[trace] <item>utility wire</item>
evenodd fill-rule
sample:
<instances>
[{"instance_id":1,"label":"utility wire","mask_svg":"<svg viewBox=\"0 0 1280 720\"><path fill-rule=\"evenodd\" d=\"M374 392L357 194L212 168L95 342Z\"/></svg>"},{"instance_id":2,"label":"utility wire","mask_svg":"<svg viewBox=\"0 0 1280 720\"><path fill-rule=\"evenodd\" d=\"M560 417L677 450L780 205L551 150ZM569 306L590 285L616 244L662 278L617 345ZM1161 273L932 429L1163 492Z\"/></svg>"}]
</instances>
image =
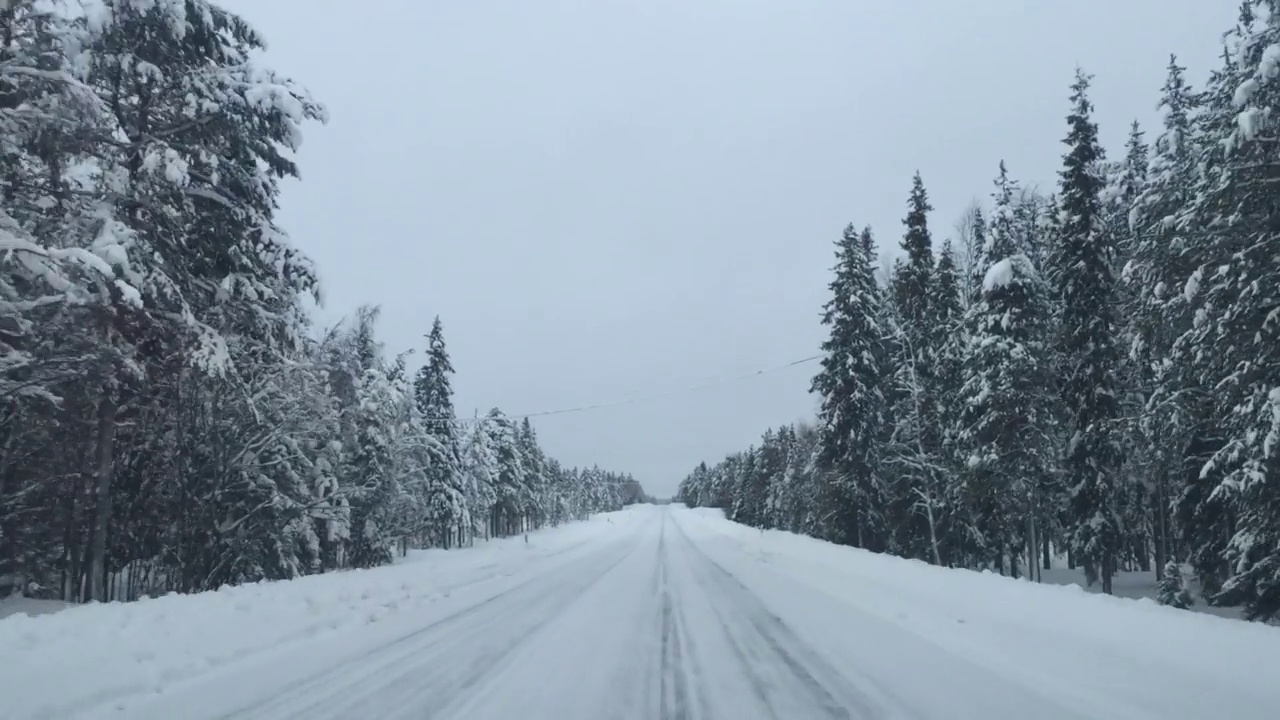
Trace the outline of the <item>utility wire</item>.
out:
<instances>
[{"instance_id":1,"label":"utility wire","mask_svg":"<svg viewBox=\"0 0 1280 720\"><path fill-rule=\"evenodd\" d=\"M824 355L819 354L787 363L742 374L722 377L683 388L645 395L632 395L610 401L585 405L513 415L505 415L509 419L518 420L567 414L627 405L654 399L693 392L722 384L746 379L781 371L796 366L822 359ZM463 419L459 418L431 418L435 419L448 419L466 423L476 423L484 418Z\"/></svg>"}]
</instances>

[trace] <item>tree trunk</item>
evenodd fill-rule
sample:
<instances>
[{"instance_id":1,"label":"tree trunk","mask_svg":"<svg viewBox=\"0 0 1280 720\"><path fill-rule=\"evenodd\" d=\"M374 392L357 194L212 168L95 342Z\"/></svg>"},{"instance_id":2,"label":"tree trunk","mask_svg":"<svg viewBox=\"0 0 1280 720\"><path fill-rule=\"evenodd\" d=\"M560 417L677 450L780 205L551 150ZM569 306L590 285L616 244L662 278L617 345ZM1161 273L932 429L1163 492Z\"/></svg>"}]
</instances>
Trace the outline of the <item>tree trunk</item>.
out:
<instances>
[{"instance_id":1,"label":"tree trunk","mask_svg":"<svg viewBox=\"0 0 1280 720\"><path fill-rule=\"evenodd\" d=\"M67 602L78 602L82 600L80 589L82 585L81 562L81 520L82 504L80 500L82 489L89 481L87 473L76 478L68 492L66 512L66 525L64 533L64 559L62 599Z\"/></svg>"},{"instance_id":2,"label":"tree trunk","mask_svg":"<svg viewBox=\"0 0 1280 720\"><path fill-rule=\"evenodd\" d=\"M1102 592L1111 596L1113 587L1112 582L1115 571L1116 564L1114 552L1108 549L1104 554L1101 569Z\"/></svg>"},{"instance_id":3,"label":"tree trunk","mask_svg":"<svg viewBox=\"0 0 1280 720\"><path fill-rule=\"evenodd\" d=\"M1027 575L1029 581L1039 582L1040 578L1036 561L1036 552L1038 547L1037 536L1037 530L1035 520L1035 514L1029 511L1027 519L1027 534L1026 547Z\"/></svg>"},{"instance_id":4,"label":"tree trunk","mask_svg":"<svg viewBox=\"0 0 1280 720\"><path fill-rule=\"evenodd\" d=\"M93 487L95 474L93 444L78 444L76 463L78 470L69 488L66 510L66 526L64 534L64 567L62 593L64 602L78 603L86 600L86 586L85 582L88 552L85 517Z\"/></svg>"},{"instance_id":5,"label":"tree trunk","mask_svg":"<svg viewBox=\"0 0 1280 720\"><path fill-rule=\"evenodd\" d=\"M936 524L933 511L931 499L927 507L931 549L935 566L944 567L940 552L940 548L936 530Z\"/></svg>"},{"instance_id":6,"label":"tree trunk","mask_svg":"<svg viewBox=\"0 0 1280 720\"><path fill-rule=\"evenodd\" d=\"M1051 569L1051 547L1049 535L1048 533L1042 533L1042 551L1043 569L1047 570Z\"/></svg>"},{"instance_id":7,"label":"tree trunk","mask_svg":"<svg viewBox=\"0 0 1280 720\"><path fill-rule=\"evenodd\" d=\"M96 510L94 515L91 546L90 587L90 600L106 601L106 550L108 526L111 519L111 494L114 440L117 406L105 387L98 408L97 464L96 479Z\"/></svg>"},{"instance_id":8,"label":"tree trunk","mask_svg":"<svg viewBox=\"0 0 1280 720\"><path fill-rule=\"evenodd\" d=\"M1163 579L1164 568L1168 560L1167 506L1166 491L1166 477L1164 472L1159 472L1156 483L1156 516L1154 545L1155 557L1155 571L1157 581Z\"/></svg>"}]
</instances>

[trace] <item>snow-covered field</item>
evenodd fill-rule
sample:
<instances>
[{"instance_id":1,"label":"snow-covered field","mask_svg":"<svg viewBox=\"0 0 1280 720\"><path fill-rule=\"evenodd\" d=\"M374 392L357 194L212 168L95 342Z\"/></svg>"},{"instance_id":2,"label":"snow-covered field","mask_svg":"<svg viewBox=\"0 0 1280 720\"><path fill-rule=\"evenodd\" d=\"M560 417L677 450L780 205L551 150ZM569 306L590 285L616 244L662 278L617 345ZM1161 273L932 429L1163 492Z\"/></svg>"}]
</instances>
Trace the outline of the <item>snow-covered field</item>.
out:
<instances>
[{"instance_id":1,"label":"snow-covered field","mask_svg":"<svg viewBox=\"0 0 1280 720\"><path fill-rule=\"evenodd\" d=\"M1280 629L1086 593L1075 586L1039 585L879 556L779 532L762 532L727 522L715 512L640 505L582 523L464 550L424 553L401 565L131 604L81 607L38 617L16 615L0 621L0 718L308 718L591 718L771 718L1078 719L1275 718L1280 702Z\"/></svg>"}]
</instances>

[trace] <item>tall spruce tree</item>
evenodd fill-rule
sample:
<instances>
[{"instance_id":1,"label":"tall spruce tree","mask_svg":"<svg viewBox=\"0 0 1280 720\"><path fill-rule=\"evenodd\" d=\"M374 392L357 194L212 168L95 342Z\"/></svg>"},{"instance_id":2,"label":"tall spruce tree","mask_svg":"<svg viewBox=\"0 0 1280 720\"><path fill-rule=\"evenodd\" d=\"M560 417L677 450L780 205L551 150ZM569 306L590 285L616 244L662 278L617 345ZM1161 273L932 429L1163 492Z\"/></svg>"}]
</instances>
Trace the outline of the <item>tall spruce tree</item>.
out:
<instances>
[{"instance_id":1,"label":"tall spruce tree","mask_svg":"<svg viewBox=\"0 0 1280 720\"><path fill-rule=\"evenodd\" d=\"M988 235L987 254L990 263L985 272L978 301L966 312L967 342L956 444L966 468L962 474L968 525L965 529L965 548L974 560L993 561L1002 568L1006 557L1015 573L1020 549L1025 551L1028 576L1032 576L1047 509L1046 482L1052 466L1053 388L1049 352L1047 287L1019 242L1014 215L1014 183L1009 179L1003 161L996 182L995 204Z\"/></svg>"},{"instance_id":2,"label":"tall spruce tree","mask_svg":"<svg viewBox=\"0 0 1280 720\"><path fill-rule=\"evenodd\" d=\"M928 225L928 213L932 210L919 172L914 177L901 245L907 260L897 267L892 281L894 300L887 324L891 363L889 399L892 430L883 456L890 495L889 512L896 520L893 544L903 552L941 564L940 539L944 508L942 481L948 471L941 452L940 394L937 381L941 335L934 318L938 301L932 240Z\"/></svg>"},{"instance_id":3,"label":"tall spruce tree","mask_svg":"<svg viewBox=\"0 0 1280 720\"><path fill-rule=\"evenodd\" d=\"M928 214L932 209L920 173L913 175L912 187L908 201L908 212L903 221L906 231L900 244L907 260L895 274L893 280L895 302L904 324L912 329L913 335L922 335L928 319L932 280L934 271L934 256L931 236L928 225ZM926 344L922 342L918 345L922 351Z\"/></svg>"},{"instance_id":4,"label":"tall spruce tree","mask_svg":"<svg viewBox=\"0 0 1280 720\"><path fill-rule=\"evenodd\" d=\"M982 284L987 264L985 257L985 248L987 232L987 220L980 206L974 206L965 229L965 253L967 274L965 280L965 307L977 301L981 294Z\"/></svg>"},{"instance_id":5,"label":"tall spruce tree","mask_svg":"<svg viewBox=\"0 0 1280 720\"><path fill-rule=\"evenodd\" d=\"M1241 603L1250 618L1268 618L1280 615L1280 329L1276 310L1280 303L1280 208L1275 199L1275 188L1280 179L1280 123L1273 112L1280 100L1280 79L1276 78L1280 52L1280 0L1248 0L1243 4L1234 61L1219 74L1205 110L1203 171L1188 210L1190 225L1204 234L1205 268L1188 281L1199 286L1188 358L1200 364L1200 376L1211 383L1221 409L1216 423L1225 442L1204 467L1200 475L1221 480L1206 501L1227 503L1234 527L1223 559L1230 573L1217 596L1218 602Z\"/></svg>"},{"instance_id":6,"label":"tall spruce tree","mask_svg":"<svg viewBox=\"0 0 1280 720\"><path fill-rule=\"evenodd\" d=\"M1192 143L1192 122L1198 98L1185 81L1185 69L1171 56L1160 104L1164 113L1162 133L1157 137L1146 180L1130 212L1130 229L1134 238L1133 253L1124 267L1124 277L1132 298L1129 356L1135 369L1135 380L1145 402L1137 422L1142 454L1149 462L1147 477L1150 482L1155 569L1159 579L1169 561L1172 538L1170 511L1177 472L1190 430L1183 404L1196 405L1182 388L1184 384L1179 367L1169 362L1175 341L1191 327L1190 300L1182 289L1198 262L1195 243L1176 217L1187 206L1196 169Z\"/></svg>"},{"instance_id":7,"label":"tall spruce tree","mask_svg":"<svg viewBox=\"0 0 1280 720\"><path fill-rule=\"evenodd\" d=\"M1105 209L1108 231L1115 240L1116 253L1115 266L1121 269L1117 289L1117 302L1120 309L1118 346L1122 359L1118 373L1119 387L1118 400L1122 421L1121 430L1125 450L1122 474L1128 481L1117 489L1117 507L1122 520L1121 563L1126 570L1135 567L1145 571L1150 570L1150 547L1153 539L1149 488L1152 484L1150 473L1158 466L1143 440L1143 432L1138 418L1142 416L1148 396L1143 369L1128 350L1133 347L1136 329L1132 321L1138 314L1138 296L1133 286L1123 281L1123 271L1135 254L1140 243L1131 223L1132 211L1145 187L1149 173L1149 147L1138 121L1133 121L1125 147L1127 153L1109 180Z\"/></svg>"},{"instance_id":8,"label":"tall spruce tree","mask_svg":"<svg viewBox=\"0 0 1280 720\"><path fill-rule=\"evenodd\" d=\"M1122 524L1115 507L1122 455L1116 425L1118 414L1116 373L1119 359L1116 343L1116 296L1113 266L1115 255L1114 241L1106 231L1100 194L1102 189L1099 164L1103 158L1088 92L1090 77L1079 69L1072 87L1068 134L1064 141L1069 148L1059 178L1060 224L1056 246L1058 296L1061 306L1059 349L1063 355L1063 400L1070 434L1064 460L1064 471L1071 494L1070 525L1072 546L1090 578L1101 577L1103 592L1111 593Z\"/></svg>"},{"instance_id":9,"label":"tall spruce tree","mask_svg":"<svg viewBox=\"0 0 1280 720\"><path fill-rule=\"evenodd\" d=\"M822 494L827 527L825 536L838 542L879 549L886 529L882 514L883 488L877 469L876 442L881 437L885 401L881 387L884 355L882 293L875 280L873 261L867 250L873 243L869 228L860 234L849 224L837 245L834 277L829 286L832 295L824 307L822 322L830 334L822 346L822 369L813 380L810 390L820 396L820 455L832 472Z\"/></svg>"},{"instance_id":10,"label":"tall spruce tree","mask_svg":"<svg viewBox=\"0 0 1280 720\"><path fill-rule=\"evenodd\" d=\"M450 377L454 372L445 344L441 319L436 316L428 337L427 361L418 371L414 380L415 405L427 435L435 441L436 450L427 469L427 523L436 543L447 548L455 542L465 541L459 534L470 530L471 525L466 502L466 489L462 471L461 448L453 403Z\"/></svg>"},{"instance_id":11,"label":"tall spruce tree","mask_svg":"<svg viewBox=\"0 0 1280 720\"><path fill-rule=\"evenodd\" d=\"M928 325L930 346L933 363L934 392L938 405L939 441L945 444L953 423L956 397L960 383L960 367L963 355L962 335L964 310L962 300L960 272L951 242L944 241L934 273L933 287L930 300Z\"/></svg>"}]
</instances>

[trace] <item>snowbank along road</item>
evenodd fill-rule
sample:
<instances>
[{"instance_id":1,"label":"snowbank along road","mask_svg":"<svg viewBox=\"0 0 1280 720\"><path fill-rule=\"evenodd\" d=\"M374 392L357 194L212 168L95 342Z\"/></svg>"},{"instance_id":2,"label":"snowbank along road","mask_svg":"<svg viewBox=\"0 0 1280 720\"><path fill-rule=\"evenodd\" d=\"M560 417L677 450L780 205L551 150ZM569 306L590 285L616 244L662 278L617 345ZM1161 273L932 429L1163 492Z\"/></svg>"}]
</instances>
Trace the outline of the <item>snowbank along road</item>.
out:
<instances>
[{"instance_id":1,"label":"snowbank along road","mask_svg":"<svg viewBox=\"0 0 1280 720\"><path fill-rule=\"evenodd\" d=\"M986 575L941 569L776 532L760 532L728 522L715 513L672 507L641 506L530 536L452 552L429 552L401 565L131 604L77 608L41 617L14 616L0 623L0 718L285 719L515 718L582 719L834 719L1043 720L1217 718L1273 720L1280 707L1280 629Z\"/></svg>"}]
</instances>

